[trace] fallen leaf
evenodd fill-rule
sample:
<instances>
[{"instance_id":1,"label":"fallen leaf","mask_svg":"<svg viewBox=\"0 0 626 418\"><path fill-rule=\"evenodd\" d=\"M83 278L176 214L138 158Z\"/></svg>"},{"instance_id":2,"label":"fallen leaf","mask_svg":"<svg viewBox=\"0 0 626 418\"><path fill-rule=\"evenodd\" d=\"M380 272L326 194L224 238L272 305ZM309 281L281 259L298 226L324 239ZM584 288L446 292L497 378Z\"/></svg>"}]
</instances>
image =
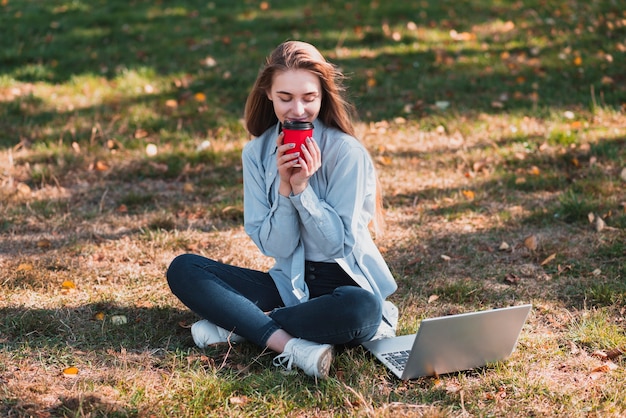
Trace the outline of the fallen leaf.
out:
<instances>
[{"instance_id":1,"label":"fallen leaf","mask_svg":"<svg viewBox=\"0 0 626 418\"><path fill-rule=\"evenodd\" d=\"M620 176L622 180L626 182L626 167L622 169Z\"/></svg>"},{"instance_id":2,"label":"fallen leaf","mask_svg":"<svg viewBox=\"0 0 626 418\"><path fill-rule=\"evenodd\" d=\"M73 281L67 280L62 283L62 288L66 290L73 289L77 288L76 287L75 283Z\"/></svg>"},{"instance_id":3,"label":"fallen leaf","mask_svg":"<svg viewBox=\"0 0 626 418\"><path fill-rule=\"evenodd\" d=\"M137 139L141 139L146 137L149 135L148 131L147 131L143 129L137 129L134 134L134 138Z\"/></svg>"},{"instance_id":4,"label":"fallen leaf","mask_svg":"<svg viewBox=\"0 0 626 418\"><path fill-rule=\"evenodd\" d=\"M237 405L244 405L248 403L248 399L247 396L234 396L230 398L229 399L230 404Z\"/></svg>"},{"instance_id":5,"label":"fallen leaf","mask_svg":"<svg viewBox=\"0 0 626 418\"><path fill-rule=\"evenodd\" d=\"M199 102L203 102L206 101L206 95L204 93L200 92L199 92L194 95L195 100Z\"/></svg>"},{"instance_id":6,"label":"fallen leaf","mask_svg":"<svg viewBox=\"0 0 626 418\"><path fill-rule=\"evenodd\" d=\"M25 183L20 182L20 183L17 184L17 190L19 194L23 195L27 195L31 194L32 191L30 187Z\"/></svg>"},{"instance_id":7,"label":"fallen leaf","mask_svg":"<svg viewBox=\"0 0 626 418\"><path fill-rule=\"evenodd\" d=\"M447 255L443 254L442 253L441 258L442 260L446 261L450 261L451 259L451 257Z\"/></svg>"},{"instance_id":8,"label":"fallen leaf","mask_svg":"<svg viewBox=\"0 0 626 418\"><path fill-rule=\"evenodd\" d=\"M556 253L554 253L550 255L545 259L541 262L541 266L545 265L549 263L555 259L556 257Z\"/></svg>"},{"instance_id":9,"label":"fallen leaf","mask_svg":"<svg viewBox=\"0 0 626 418\"><path fill-rule=\"evenodd\" d=\"M619 348L615 348L615 349L608 350L606 353L606 355L609 360L613 360L625 354L623 350Z\"/></svg>"},{"instance_id":10,"label":"fallen leaf","mask_svg":"<svg viewBox=\"0 0 626 418\"><path fill-rule=\"evenodd\" d=\"M498 248L499 251L506 251L510 250L510 245L507 243L503 241Z\"/></svg>"},{"instance_id":11,"label":"fallen leaf","mask_svg":"<svg viewBox=\"0 0 626 418\"><path fill-rule=\"evenodd\" d=\"M456 393L463 389L462 388L461 385L455 382L447 382L445 386L446 392L451 393Z\"/></svg>"},{"instance_id":12,"label":"fallen leaf","mask_svg":"<svg viewBox=\"0 0 626 418\"><path fill-rule=\"evenodd\" d=\"M473 200L475 196L475 193L471 190L463 190L462 192L466 199L471 200Z\"/></svg>"},{"instance_id":13,"label":"fallen leaf","mask_svg":"<svg viewBox=\"0 0 626 418\"><path fill-rule=\"evenodd\" d=\"M605 229L606 225L605 221L599 216L596 216L595 218L594 227L597 232L599 232Z\"/></svg>"},{"instance_id":14,"label":"fallen leaf","mask_svg":"<svg viewBox=\"0 0 626 418\"><path fill-rule=\"evenodd\" d=\"M193 193L195 190L194 184L189 182L185 182L183 186L183 191L186 193Z\"/></svg>"},{"instance_id":15,"label":"fallen leaf","mask_svg":"<svg viewBox=\"0 0 626 418\"><path fill-rule=\"evenodd\" d=\"M504 279L505 282L511 284L516 285L519 283L520 279L519 277L512 273L507 273Z\"/></svg>"},{"instance_id":16,"label":"fallen leaf","mask_svg":"<svg viewBox=\"0 0 626 418\"><path fill-rule=\"evenodd\" d=\"M589 375L590 379L595 380L599 379L601 377L605 374L609 372L617 369L618 367L616 364L610 361L606 361L605 363L591 370Z\"/></svg>"},{"instance_id":17,"label":"fallen leaf","mask_svg":"<svg viewBox=\"0 0 626 418\"><path fill-rule=\"evenodd\" d=\"M531 235L527 237L526 237L523 242L525 247L531 251L535 251L537 249L538 245L538 239L536 235Z\"/></svg>"},{"instance_id":18,"label":"fallen leaf","mask_svg":"<svg viewBox=\"0 0 626 418\"><path fill-rule=\"evenodd\" d=\"M102 161L99 160L95 162L92 169L96 171L106 171L110 169L109 165Z\"/></svg>"},{"instance_id":19,"label":"fallen leaf","mask_svg":"<svg viewBox=\"0 0 626 418\"><path fill-rule=\"evenodd\" d=\"M172 99L167 99L165 103L166 107L172 108L176 108L178 106L178 102L176 100Z\"/></svg>"},{"instance_id":20,"label":"fallen leaf","mask_svg":"<svg viewBox=\"0 0 626 418\"><path fill-rule=\"evenodd\" d=\"M65 368L63 371L63 375L67 377L76 377L79 372L79 369L73 366L71 367Z\"/></svg>"},{"instance_id":21,"label":"fallen leaf","mask_svg":"<svg viewBox=\"0 0 626 418\"><path fill-rule=\"evenodd\" d=\"M33 269L33 265L29 263L22 263L17 267L16 272L21 272L32 271Z\"/></svg>"},{"instance_id":22,"label":"fallen leaf","mask_svg":"<svg viewBox=\"0 0 626 418\"><path fill-rule=\"evenodd\" d=\"M431 303L439 299L439 296L435 294L434 294L430 296L429 295L428 302L429 303Z\"/></svg>"},{"instance_id":23,"label":"fallen leaf","mask_svg":"<svg viewBox=\"0 0 626 418\"><path fill-rule=\"evenodd\" d=\"M94 319L99 321L103 321L105 318L105 314L102 312L98 312L94 315Z\"/></svg>"},{"instance_id":24,"label":"fallen leaf","mask_svg":"<svg viewBox=\"0 0 626 418\"><path fill-rule=\"evenodd\" d=\"M460 33L453 29L449 32L451 38L456 41L470 41L476 39L476 34L468 32L460 32Z\"/></svg>"},{"instance_id":25,"label":"fallen leaf","mask_svg":"<svg viewBox=\"0 0 626 418\"><path fill-rule=\"evenodd\" d=\"M602 350L597 350L590 354L594 357L600 358L602 360L606 360L607 358L607 354Z\"/></svg>"},{"instance_id":26,"label":"fallen leaf","mask_svg":"<svg viewBox=\"0 0 626 418\"><path fill-rule=\"evenodd\" d=\"M615 348L606 351L602 350L598 350L594 351L591 355L598 358L602 360L613 360L619 357L625 353L619 348Z\"/></svg>"},{"instance_id":27,"label":"fallen leaf","mask_svg":"<svg viewBox=\"0 0 626 418\"><path fill-rule=\"evenodd\" d=\"M111 323L114 325L123 325L127 324L128 321L126 316L124 315L113 315L111 318Z\"/></svg>"},{"instance_id":28,"label":"fallen leaf","mask_svg":"<svg viewBox=\"0 0 626 418\"><path fill-rule=\"evenodd\" d=\"M37 247L43 249L50 248L51 246L52 245L50 240L44 238L37 240Z\"/></svg>"}]
</instances>

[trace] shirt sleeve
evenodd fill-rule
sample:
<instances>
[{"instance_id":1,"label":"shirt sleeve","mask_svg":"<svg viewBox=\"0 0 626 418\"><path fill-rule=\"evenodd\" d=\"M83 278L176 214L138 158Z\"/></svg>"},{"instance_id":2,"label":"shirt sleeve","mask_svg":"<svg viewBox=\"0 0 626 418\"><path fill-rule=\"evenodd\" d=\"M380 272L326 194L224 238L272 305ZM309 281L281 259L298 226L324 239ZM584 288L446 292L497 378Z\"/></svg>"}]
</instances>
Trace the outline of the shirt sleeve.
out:
<instances>
[{"instance_id":1,"label":"shirt sleeve","mask_svg":"<svg viewBox=\"0 0 626 418\"><path fill-rule=\"evenodd\" d=\"M295 250L298 245L300 237L298 214L293 205L287 197L281 196L277 193L274 184L277 180L277 173L275 168L265 169L261 163L262 159L255 153L256 149L252 147L246 147L242 155L244 192L244 227L246 232L264 255L271 257L289 257ZM260 137L254 141L261 141Z\"/></svg>"}]
</instances>

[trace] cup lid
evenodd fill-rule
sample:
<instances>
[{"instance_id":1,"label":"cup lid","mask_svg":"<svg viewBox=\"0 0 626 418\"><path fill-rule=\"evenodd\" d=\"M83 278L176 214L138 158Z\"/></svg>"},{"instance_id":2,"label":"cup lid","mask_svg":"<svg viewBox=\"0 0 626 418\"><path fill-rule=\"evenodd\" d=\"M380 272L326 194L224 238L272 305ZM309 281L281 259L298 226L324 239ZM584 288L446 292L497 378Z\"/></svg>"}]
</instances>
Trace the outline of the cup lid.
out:
<instances>
[{"instance_id":1,"label":"cup lid","mask_svg":"<svg viewBox=\"0 0 626 418\"><path fill-rule=\"evenodd\" d=\"M290 121L286 120L283 124L283 129L298 130L306 130L313 129L313 125L311 122L301 121Z\"/></svg>"}]
</instances>

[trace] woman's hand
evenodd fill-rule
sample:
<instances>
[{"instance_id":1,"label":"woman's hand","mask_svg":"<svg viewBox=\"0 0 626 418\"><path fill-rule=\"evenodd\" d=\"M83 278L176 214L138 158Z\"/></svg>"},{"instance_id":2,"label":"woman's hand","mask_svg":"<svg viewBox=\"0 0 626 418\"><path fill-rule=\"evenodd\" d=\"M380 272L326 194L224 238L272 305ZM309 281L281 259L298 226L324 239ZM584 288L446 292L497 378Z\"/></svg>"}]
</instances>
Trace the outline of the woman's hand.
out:
<instances>
[{"instance_id":1,"label":"woman's hand","mask_svg":"<svg viewBox=\"0 0 626 418\"><path fill-rule=\"evenodd\" d=\"M284 133L281 133L277 138L277 166L280 178L279 193L284 196L288 196L292 193L299 194L307 187L309 178L321 167L321 152L316 142L313 138L307 138L306 143L302 146L301 150L294 153L285 154L287 151L293 148L294 144L283 144Z\"/></svg>"},{"instance_id":2,"label":"woman's hand","mask_svg":"<svg viewBox=\"0 0 626 418\"><path fill-rule=\"evenodd\" d=\"M301 150L301 155L298 161L300 168L292 169L292 174L290 178L290 182L293 194L299 194L307 187L309 179L321 166L321 152L317 143L313 138L309 137L306 141Z\"/></svg>"}]
</instances>

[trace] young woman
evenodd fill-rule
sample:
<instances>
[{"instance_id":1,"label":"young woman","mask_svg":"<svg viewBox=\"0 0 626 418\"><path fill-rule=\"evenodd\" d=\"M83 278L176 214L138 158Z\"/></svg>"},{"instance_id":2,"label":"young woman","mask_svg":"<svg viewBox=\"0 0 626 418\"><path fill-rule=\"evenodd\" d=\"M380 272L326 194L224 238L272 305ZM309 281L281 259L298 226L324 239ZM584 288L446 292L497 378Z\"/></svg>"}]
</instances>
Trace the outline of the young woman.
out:
<instances>
[{"instance_id":1,"label":"young woman","mask_svg":"<svg viewBox=\"0 0 626 418\"><path fill-rule=\"evenodd\" d=\"M184 254L175 258L168 269L167 278L171 290L184 304L203 318L191 327L192 338L199 347L221 342L247 340L278 353L273 364L290 369L295 365L312 377L327 377L332 360L333 345L353 346L368 340L395 335L398 309L385 299L396 290L396 284L371 235L369 227L377 222L380 211L380 195L373 163L366 149L354 136L351 105L343 98L342 74L311 45L303 42L289 41L280 45L270 54L249 95L245 109L246 128L255 138L243 148L244 198L244 228L262 253L275 259L275 264L267 273L225 264L194 254ZM314 133L296 153L285 153L294 146L283 142L282 124L286 121L304 121L314 123Z\"/></svg>"}]
</instances>

